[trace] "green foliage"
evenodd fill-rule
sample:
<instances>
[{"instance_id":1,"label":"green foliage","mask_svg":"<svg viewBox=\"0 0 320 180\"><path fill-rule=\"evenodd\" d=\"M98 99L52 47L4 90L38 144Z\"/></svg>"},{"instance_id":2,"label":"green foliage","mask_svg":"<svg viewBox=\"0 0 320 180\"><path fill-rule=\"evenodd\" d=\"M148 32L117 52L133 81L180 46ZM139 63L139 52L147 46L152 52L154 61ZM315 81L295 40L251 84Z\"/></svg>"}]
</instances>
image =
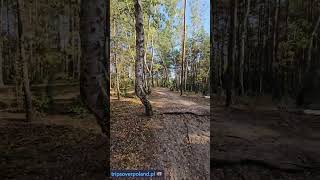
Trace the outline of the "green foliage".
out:
<instances>
[{"instance_id":1,"label":"green foliage","mask_svg":"<svg viewBox=\"0 0 320 180\"><path fill-rule=\"evenodd\" d=\"M41 113L45 113L49 111L50 109L50 107L52 103L52 99L49 97L45 95L40 95L42 96L37 96L33 99L33 103L36 111L40 112Z\"/></svg>"},{"instance_id":2,"label":"green foliage","mask_svg":"<svg viewBox=\"0 0 320 180\"><path fill-rule=\"evenodd\" d=\"M152 69L154 81L166 86L176 86L175 77L179 77L179 70L181 67L181 36L183 28L183 9L181 0L142 0L144 15L144 28L145 40L146 62L147 68L145 68L146 75L149 76L148 69ZM134 85L134 71L136 34L135 30L134 11L133 1L123 0L111 0L111 76L112 86L116 87L116 78L119 78L120 90L131 89ZM206 79L209 66L209 35L205 33L202 23L200 1L195 0L188 2L188 6L195 12L192 15L192 23L198 27L193 31L188 27L187 37L190 42L186 50L186 61L190 62L187 69L191 70L191 65L204 68L203 77L197 82L202 84L202 79ZM188 77L188 84L191 84L190 77ZM118 58L115 62L114 54ZM127 93L122 91L125 97ZM192 35L188 33L192 31ZM118 74L116 74L116 68ZM197 6L193 8L190 7Z\"/></svg>"},{"instance_id":3,"label":"green foliage","mask_svg":"<svg viewBox=\"0 0 320 180\"><path fill-rule=\"evenodd\" d=\"M73 103L71 107L69 108L69 112L76 115L76 116L80 118L84 118L88 116L89 115L89 111L86 106L81 100L77 100L77 101Z\"/></svg>"}]
</instances>

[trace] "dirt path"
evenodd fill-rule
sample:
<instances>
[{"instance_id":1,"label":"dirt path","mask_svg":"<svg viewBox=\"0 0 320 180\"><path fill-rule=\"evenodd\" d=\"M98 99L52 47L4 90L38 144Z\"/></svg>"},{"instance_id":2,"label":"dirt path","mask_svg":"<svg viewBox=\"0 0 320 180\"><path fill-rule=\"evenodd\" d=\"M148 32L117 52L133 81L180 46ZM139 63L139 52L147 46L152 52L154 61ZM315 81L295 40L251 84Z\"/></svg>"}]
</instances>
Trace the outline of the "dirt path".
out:
<instances>
[{"instance_id":1,"label":"dirt path","mask_svg":"<svg viewBox=\"0 0 320 180\"><path fill-rule=\"evenodd\" d=\"M248 179L288 179L292 180L305 179L320 179L319 169L320 165L320 117L308 115L292 113L276 110L250 110L231 108L227 109L215 106L211 110L213 115L211 125L213 132L213 141L211 145L211 174L213 179L233 179L237 180Z\"/></svg>"},{"instance_id":2,"label":"dirt path","mask_svg":"<svg viewBox=\"0 0 320 180\"><path fill-rule=\"evenodd\" d=\"M159 151L159 167L165 171L166 179L209 179L210 164L209 159L210 149L209 136L210 138L209 115L210 111L209 100L198 96L179 96L177 92L172 92L167 89L161 88L153 89L152 95L150 97L156 115L150 120L148 124L153 130Z\"/></svg>"}]
</instances>

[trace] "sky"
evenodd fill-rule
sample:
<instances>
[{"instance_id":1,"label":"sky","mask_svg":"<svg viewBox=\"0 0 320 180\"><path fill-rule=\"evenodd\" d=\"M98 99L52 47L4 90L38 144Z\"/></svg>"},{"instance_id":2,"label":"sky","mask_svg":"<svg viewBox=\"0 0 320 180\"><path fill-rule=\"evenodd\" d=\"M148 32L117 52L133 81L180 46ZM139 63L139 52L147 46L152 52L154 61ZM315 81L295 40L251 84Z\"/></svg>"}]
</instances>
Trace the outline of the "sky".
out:
<instances>
[{"instance_id":1,"label":"sky","mask_svg":"<svg viewBox=\"0 0 320 180\"><path fill-rule=\"evenodd\" d=\"M210 0L191 0L187 0L187 4L186 19L187 27L188 27L187 31L187 36L190 36L192 30L191 19L192 14L191 11L191 6L193 2L194 1L200 1L200 6L201 22L205 30L209 35L210 33ZM171 78L175 79L175 72L171 70L170 72ZM181 8L183 4L183 0L179 0L178 7L179 8ZM179 50L181 47L181 45L178 45L176 48ZM178 39L179 42L182 40Z\"/></svg>"},{"instance_id":2,"label":"sky","mask_svg":"<svg viewBox=\"0 0 320 180\"><path fill-rule=\"evenodd\" d=\"M200 1L200 9L202 16L202 22L207 33L211 32L210 31L210 0L197 0ZM191 5L193 0L187 0L187 23L190 27L191 21Z\"/></svg>"}]
</instances>

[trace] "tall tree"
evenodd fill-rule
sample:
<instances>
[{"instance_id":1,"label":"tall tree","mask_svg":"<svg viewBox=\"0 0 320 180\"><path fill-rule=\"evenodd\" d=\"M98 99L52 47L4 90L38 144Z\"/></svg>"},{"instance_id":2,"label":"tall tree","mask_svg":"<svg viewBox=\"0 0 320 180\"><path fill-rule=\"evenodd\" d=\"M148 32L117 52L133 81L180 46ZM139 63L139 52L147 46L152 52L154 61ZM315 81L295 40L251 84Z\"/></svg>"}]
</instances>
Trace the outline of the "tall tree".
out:
<instances>
[{"instance_id":1,"label":"tall tree","mask_svg":"<svg viewBox=\"0 0 320 180\"><path fill-rule=\"evenodd\" d=\"M81 1L80 25L81 47L82 51L80 81L80 89L81 97L87 105L89 110L95 115L103 133L107 135L108 131L109 97L109 82L108 75L109 65L106 58L109 57L109 53L108 48L109 48L110 32L108 28L110 23L108 18L109 10L109 1L93 0L89 1Z\"/></svg>"},{"instance_id":2,"label":"tall tree","mask_svg":"<svg viewBox=\"0 0 320 180\"><path fill-rule=\"evenodd\" d=\"M236 57L236 49L237 43L236 45L237 33L237 24L238 4L238 0L231 0L231 5L230 14L231 18L230 25L229 41L228 54L228 64L224 79L225 80L226 96L226 105L227 107L231 105L233 85L234 83L234 64Z\"/></svg>"},{"instance_id":3,"label":"tall tree","mask_svg":"<svg viewBox=\"0 0 320 180\"><path fill-rule=\"evenodd\" d=\"M275 8L274 19L273 38L272 57L272 61L273 71L272 76L273 74L273 80L275 84L274 83L273 90L273 96L276 98L280 98L279 91L279 60L277 55L278 51L278 42L279 44L278 38L279 22L280 0L275 0Z\"/></svg>"},{"instance_id":4,"label":"tall tree","mask_svg":"<svg viewBox=\"0 0 320 180\"><path fill-rule=\"evenodd\" d=\"M3 15L2 9L4 9L3 7L4 3L3 0L1 0L0 9L0 87L4 85L3 76L3 38L2 33L3 27L2 29L3 22L3 18L2 13Z\"/></svg>"},{"instance_id":5,"label":"tall tree","mask_svg":"<svg viewBox=\"0 0 320 180\"><path fill-rule=\"evenodd\" d=\"M239 75L240 81L241 95L244 95L244 69L245 51L245 42L247 34L247 24L248 18L250 11L250 4L251 0L246 0L247 2L247 6L245 15L243 21L242 33L241 38L241 48L240 65L240 73Z\"/></svg>"},{"instance_id":6,"label":"tall tree","mask_svg":"<svg viewBox=\"0 0 320 180\"><path fill-rule=\"evenodd\" d=\"M184 79L185 73L184 74L185 59L185 47L186 41L185 43L186 35L186 12L187 0L184 0L183 17L183 23L182 40L182 51L181 66L181 70L180 87L180 95L184 94L183 93L184 83Z\"/></svg>"},{"instance_id":7,"label":"tall tree","mask_svg":"<svg viewBox=\"0 0 320 180\"><path fill-rule=\"evenodd\" d=\"M145 107L145 111L146 115L150 116L153 115L152 107L147 97L147 94L144 87L143 76L144 71L143 67L144 59L144 50L145 52L144 45L144 36L143 15L142 4L141 0L135 0L135 5L134 3L135 9L135 15L136 25L135 23L136 31L136 51L135 72L135 77L136 75L135 82L135 91L137 96L138 96Z\"/></svg>"},{"instance_id":8,"label":"tall tree","mask_svg":"<svg viewBox=\"0 0 320 180\"><path fill-rule=\"evenodd\" d=\"M120 86L119 77L118 66L117 49L117 45L116 40L113 41L113 52L114 64L116 77L115 80L116 80L115 82L115 86L117 95L117 99L120 100ZM113 34L114 40L117 33L117 26L114 18L113 21Z\"/></svg>"},{"instance_id":9,"label":"tall tree","mask_svg":"<svg viewBox=\"0 0 320 180\"><path fill-rule=\"evenodd\" d=\"M18 76L22 73L23 86L24 98L24 102L26 113L26 118L29 122L33 119L32 100L29 79L28 64L25 52L25 39L23 22L27 21L21 17L25 16L24 12L25 6L24 8L23 0L18 0L17 3L17 7L18 27L18 35L19 41L18 45L19 49L19 61L18 66L22 66L22 72L19 72Z\"/></svg>"}]
</instances>

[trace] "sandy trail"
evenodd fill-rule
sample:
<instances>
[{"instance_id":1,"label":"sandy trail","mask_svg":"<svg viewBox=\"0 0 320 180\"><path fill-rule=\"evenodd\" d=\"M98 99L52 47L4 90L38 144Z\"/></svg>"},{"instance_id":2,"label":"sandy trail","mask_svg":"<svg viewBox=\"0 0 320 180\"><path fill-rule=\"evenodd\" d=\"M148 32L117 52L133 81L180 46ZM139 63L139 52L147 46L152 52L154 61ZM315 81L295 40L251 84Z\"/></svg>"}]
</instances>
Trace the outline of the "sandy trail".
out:
<instances>
[{"instance_id":1,"label":"sandy trail","mask_svg":"<svg viewBox=\"0 0 320 180\"><path fill-rule=\"evenodd\" d=\"M209 159L210 151L210 126L209 117L210 111L209 100L198 96L181 96L177 93L163 88L158 88L153 90L152 94L150 97L155 113L155 117L150 120L149 124L155 134L158 150L159 148L159 168L161 168L165 171L166 179L209 179L210 163Z\"/></svg>"}]
</instances>

